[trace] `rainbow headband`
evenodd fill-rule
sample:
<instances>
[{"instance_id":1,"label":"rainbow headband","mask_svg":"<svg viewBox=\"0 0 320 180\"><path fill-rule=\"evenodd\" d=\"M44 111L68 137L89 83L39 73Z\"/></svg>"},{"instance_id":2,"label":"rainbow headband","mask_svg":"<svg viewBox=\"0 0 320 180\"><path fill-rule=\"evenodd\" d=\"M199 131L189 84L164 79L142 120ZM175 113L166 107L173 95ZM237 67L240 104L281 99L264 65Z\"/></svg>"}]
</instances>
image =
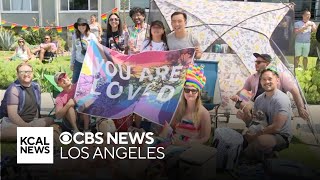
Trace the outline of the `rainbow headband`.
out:
<instances>
[{"instance_id":1,"label":"rainbow headband","mask_svg":"<svg viewBox=\"0 0 320 180\"><path fill-rule=\"evenodd\" d=\"M205 86L206 81L206 77L204 75L204 66L202 65L200 66L196 64L190 64L187 70L186 77L186 82L185 84L189 86L192 86L200 90Z\"/></svg>"}]
</instances>

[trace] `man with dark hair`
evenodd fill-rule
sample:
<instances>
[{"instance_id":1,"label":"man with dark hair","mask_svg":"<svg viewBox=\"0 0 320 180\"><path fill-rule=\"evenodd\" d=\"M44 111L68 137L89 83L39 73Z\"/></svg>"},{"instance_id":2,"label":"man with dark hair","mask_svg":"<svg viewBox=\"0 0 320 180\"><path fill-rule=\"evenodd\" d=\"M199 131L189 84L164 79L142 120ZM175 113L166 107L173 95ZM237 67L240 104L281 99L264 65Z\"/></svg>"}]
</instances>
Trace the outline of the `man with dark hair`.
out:
<instances>
[{"instance_id":1,"label":"man with dark hair","mask_svg":"<svg viewBox=\"0 0 320 180\"><path fill-rule=\"evenodd\" d=\"M169 50L174 50L192 47L194 47L196 51L195 52L195 57L196 59L200 59L202 55L202 52L200 48L200 44L198 40L189 32L185 29L187 22L187 15L183 12L174 12L171 16L171 24L174 31L169 34L168 34L167 38Z\"/></svg>"},{"instance_id":2,"label":"man with dark hair","mask_svg":"<svg viewBox=\"0 0 320 180\"><path fill-rule=\"evenodd\" d=\"M295 55L294 64L295 68L297 68L299 64L299 60L300 56L303 56L303 66L305 70L307 69L308 57L310 49L311 33L312 32L316 32L317 27L315 23L311 21L310 20L311 14L309 10L304 10L302 14L302 21L299 21L294 24L294 31L296 35L295 44Z\"/></svg>"},{"instance_id":3,"label":"man with dark hair","mask_svg":"<svg viewBox=\"0 0 320 180\"><path fill-rule=\"evenodd\" d=\"M258 96L254 103L254 110L264 113L267 122L267 126L265 128L261 128L257 133L248 132L244 135L245 139L248 144L244 151L244 153L248 158L260 160L264 160L266 155L270 155L274 151L278 151L288 147L292 137L291 124L291 105L289 97L284 93L280 90L276 88L279 81L279 75L274 69L266 68L261 73L261 78L260 83L265 92Z\"/></svg>"},{"instance_id":4,"label":"man with dark hair","mask_svg":"<svg viewBox=\"0 0 320 180\"><path fill-rule=\"evenodd\" d=\"M264 54L254 53L252 54L256 57L255 66L257 72L256 73L249 76L246 81L242 89L249 91L251 91L252 95L252 99L250 100L254 101L258 96L264 92L264 90L259 82L259 79L262 71L272 62L272 57L268 54ZM305 107L305 105L301 96L298 88L293 80L289 75L284 73L280 73L279 76L279 83L277 84L277 88L286 93L289 91L292 95L296 105L297 106L300 117L301 117L306 120L310 117ZM242 116L247 116L250 111L252 108L248 102L243 102L239 97L240 90L237 94L232 96L230 99L236 102L237 108L240 109L244 109L244 114L238 114L238 115ZM245 120L245 117L240 118L244 120Z\"/></svg>"},{"instance_id":5,"label":"man with dark hair","mask_svg":"<svg viewBox=\"0 0 320 180\"><path fill-rule=\"evenodd\" d=\"M43 118L40 118L41 89L38 83L32 81L33 77L33 69L31 65L26 63L21 63L16 67L17 75L17 80L12 83L7 89L2 100L0 110L0 118L1 140L8 141L15 141L17 133L17 127L41 127L50 126L53 122L52 118L47 117Z\"/></svg>"},{"instance_id":6,"label":"man with dark hair","mask_svg":"<svg viewBox=\"0 0 320 180\"><path fill-rule=\"evenodd\" d=\"M129 14L134 24L133 26L129 26L128 29L129 35L127 40L126 41L127 43L126 54L134 54L139 53L143 42L146 38L147 37L149 37L148 32L148 26L146 22L145 24L145 19L146 15L145 14L145 10L139 7L134 7L130 10Z\"/></svg>"}]
</instances>

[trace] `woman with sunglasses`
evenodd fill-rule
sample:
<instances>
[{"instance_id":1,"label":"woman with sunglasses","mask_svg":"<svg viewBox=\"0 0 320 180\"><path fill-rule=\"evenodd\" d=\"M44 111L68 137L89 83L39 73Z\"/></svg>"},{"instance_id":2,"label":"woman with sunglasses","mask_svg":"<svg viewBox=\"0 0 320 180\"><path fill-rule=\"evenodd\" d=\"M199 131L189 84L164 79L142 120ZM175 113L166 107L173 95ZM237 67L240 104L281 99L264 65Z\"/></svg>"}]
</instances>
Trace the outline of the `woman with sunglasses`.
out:
<instances>
[{"instance_id":1,"label":"woman with sunglasses","mask_svg":"<svg viewBox=\"0 0 320 180\"><path fill-rule=\"evenodd\" d=\"M76 31L72 38L72 52L70 64L70 68L73 72L72 81L72 83L76 83L78 81L80 73L88 45L89 45L90 41L94 41L98 44L98 41L96 37L93 33L90 32L90 28L88 23L86 19L82 18L78 18L77 22L74 25Z\"/></svg>"},{"instance_id":2,"label":"woman with sunglasses","mask_svg":"<svg viewBox=\"0 0 320 180\"><path fill-rule=\"evenodd\" d=\"M21 39L18 39L18 46L17 46L13 55L10 59L11 60L22 60L26 62L29 61L32 57L32 55L31 51L27 45L26 46L25 41L23 38L19 38Z\"/></svg>"},{"instance_id":3,"label":"woman with sunglasses","mask_svg":"<svg viewBox=\"0 0 320 180\"><path fill-rule=\"evenodd\" d=\"M128 38L125 37L128 36L128 32L122 28L122 23L120 18L118 14L116 13L113 13L108 16L107 26L106 41L104 45L109 48L120 52L124 52L124 47L125 43L124 40Z\"/></svg>"},{"instance_id":4,"label":"woman with sunglasses","mask_svg":"<svg viewBox=\"0 0 320 180\"><path fill-rule=\"evenodd\" d=\"M208 111L202 104L200 95L201 91L205 84L206 79L203 73L203 67L195 64L189 66L186 77L186 82L183 90L183 94L176 112L171 125L174 129L175 132L172 138L172 143L176 145L186 146L190 146L192 144L202 144L207 142L210 136L211 132L211 126L210 115Z\"/></svg>"},{"instance_id":5,"label":"woman with sunglasses","mask_svg":"<svg viewBox=\"0 0 320 180\"><path fill-rule=\"evenodd\" d=\"M162 22L158 20L151 22L150 31L149 29L150 38L144 41L141 47L141 52L148 51L164 51L168 50L167 41L165 30L165 28Z\"/></svg>"}]
</instances>

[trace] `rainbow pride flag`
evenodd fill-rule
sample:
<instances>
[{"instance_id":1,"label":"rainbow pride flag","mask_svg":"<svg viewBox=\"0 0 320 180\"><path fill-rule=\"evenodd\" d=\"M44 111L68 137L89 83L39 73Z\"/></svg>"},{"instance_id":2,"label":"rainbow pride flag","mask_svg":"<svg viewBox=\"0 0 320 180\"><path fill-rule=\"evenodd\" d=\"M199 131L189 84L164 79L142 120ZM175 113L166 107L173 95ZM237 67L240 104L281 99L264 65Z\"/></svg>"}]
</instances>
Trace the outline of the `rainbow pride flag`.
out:
<instances>
[{"instance_id":1,"label":"rainbow pride flag","mask_svg":"<svg viewBox=\"0 0 320 180\"><path fill-rule=\"evenodd\" d=\"M113 8L112 11L112 13L118 13L118 8Z\"/></svg>"},{"instance_id":2,"label":"rainbow pride flag","mask_svg":"<svg viewBox=\"0 0 320 180\"><path fill-rule=\"evenodd\" d=\"M28 27L27 25L23 25L21 29L21 30L25 31Z\"/></svg>"},{"instance_id":3,"label":"rainbow pride flag","mask_svg":"<svg viewBox=\"0 0 320 180\"><path fill-rule=\"evenodd\" d=\"M62 28L63 27L59 26L57 28L56 26L57 33L60 34L62 33Z\"/></svg>"},{"instance_id":4,"label":"rainbow pride flag","mask_svg":"<svg viewBox=\"0 0 320 180\"><path fill-rule=\"evenodd\" d=\"M1 20L0 25L6 24L6 21L5 20Z\"/></svg>"},{"instance_id":5,"label":"rainbow pride flag","mask_svg":"<svg viewBox=\"0 0 320 180\"><path fill-rule=\"evenodd\" d=\"M50 30L52 28L48 26L44 28L46 29L45 30L46 32Z\"/></svg>"},{"instance_id":6,"label":"rainbow pride flag","mask_svg":"<svg viewBox=\"0 0 320 180\"><path fill-rule=\"evenodd\" d=\"M107 19L107 14L105 13L101 15L101 19L106 23Z\"/></svg>"},{"instance_id":7,"label":"rainbow pride flag","mask_svg":"<svg viewBox=\"0 0 320 180\"><path fill-rule=\"evenodd\" d=\"M38 26L34 26L33 28L32 26L32 31L35 32L39 31L39 27Z\"/></svg>"},{"instance_id":8,"label":"rainbow pride flag","mask_svg":"<svg viewBox=\"0 0 320 180\"><path fill-rule=\"evenodd\" d=\"M75 28L74 30L74 25L72 24L68 26L69 33L70 32L74 32Z\"/></svg>"},{"instance_id":9,"label":"rainbow pride flag","mask_svg":"<svg viewBox=\"0 0 320 180\"><path fill-rule=\"evenodd\" d=\"M11 29L12 29L18 25L16 23L12 23L11 25Z\"/></svg>"},{"instance_id":10,"label":"rainbow pride flag","mask_svg":"<svg viewBox=\"0 0 320 180\"><path fill-rule=\"evenodd\" d=\"M244 89L243 88L240 92L239 96L242 101L246 101L247 102L251 100L252 94L252 93Z\"/></svg>"}]
</instances>

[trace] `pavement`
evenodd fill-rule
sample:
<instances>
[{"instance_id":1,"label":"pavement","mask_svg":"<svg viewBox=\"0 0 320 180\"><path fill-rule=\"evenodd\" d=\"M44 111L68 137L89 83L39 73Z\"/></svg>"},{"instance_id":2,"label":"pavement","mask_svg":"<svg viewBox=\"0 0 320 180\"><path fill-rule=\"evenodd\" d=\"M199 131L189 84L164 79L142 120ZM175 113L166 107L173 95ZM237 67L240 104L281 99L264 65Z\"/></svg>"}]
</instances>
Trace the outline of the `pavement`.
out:
<instances>
[{"instance_id":1,"label":"pavement","mask_svg":"<svg viewBox=\"0 0 320 180\"><path fill-rule=\"evenodd\" d=\"M316 144L314 136L312 132L311 132L307 122L299 117L294 117L293 121L292 122L292 126L293 134L297 137L304 142L308 144ZM311 123L313 126L315 130L319 140L320 140L320 105L308 105L312 120ZM241 120L236 118L235 115L231 115L228 123L225 123L226 118L222 117L218 120L218 127L228 127L241 130L245 128L245 123ZM54 105L54 101L50 93L42 93L41 96L41 114L46 115L53 109ZM2 100L4 95L5 90L0 90L0 100Z\"/></svg>"}]
</instances>

